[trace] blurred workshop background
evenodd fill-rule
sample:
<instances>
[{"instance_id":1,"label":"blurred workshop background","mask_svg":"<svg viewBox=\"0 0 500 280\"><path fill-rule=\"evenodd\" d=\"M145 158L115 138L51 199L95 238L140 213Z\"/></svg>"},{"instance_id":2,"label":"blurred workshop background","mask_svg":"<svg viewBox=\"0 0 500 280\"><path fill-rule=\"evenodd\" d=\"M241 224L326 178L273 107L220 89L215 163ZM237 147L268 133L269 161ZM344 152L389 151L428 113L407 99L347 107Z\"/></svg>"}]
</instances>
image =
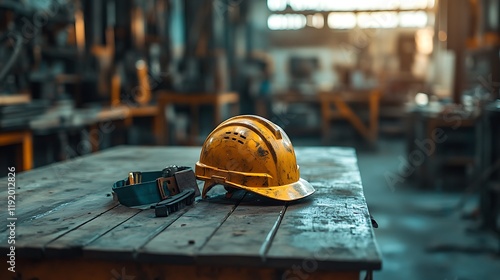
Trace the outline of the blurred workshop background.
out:
<instances>
[{"instance_id":1,"label":"blurred workshop background","mask_svg":"<svg viewBox=\"0 0 500 280\"><path fill-rule=\"evenodd\" d=\"M351 146L356 148L368 206L380 227L374 230L384 259L382 271L374 273L376 279L498 279L500 247L499 214L500 178L500 0L266 0L0 0L0 176L6 176L8 166L14 165L20 171L76 158L120 145L201 145L208 134L220 122L233 115L252 114L263 116L283 127L295 146Z\"/></svg>"}]
</instances>

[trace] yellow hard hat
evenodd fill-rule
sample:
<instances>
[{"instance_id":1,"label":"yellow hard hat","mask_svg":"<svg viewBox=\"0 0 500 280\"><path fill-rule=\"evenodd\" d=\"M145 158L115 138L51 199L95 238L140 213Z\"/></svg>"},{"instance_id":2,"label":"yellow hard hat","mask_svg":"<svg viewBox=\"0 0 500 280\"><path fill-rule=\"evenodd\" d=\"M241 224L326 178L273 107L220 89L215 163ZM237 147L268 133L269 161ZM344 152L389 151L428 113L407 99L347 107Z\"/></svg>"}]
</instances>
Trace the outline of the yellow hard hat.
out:
<instances>
[{"instance_id":1,"label":"yellow hard hat","mask_svg":"<svg viewBox=\"0 0 500 280\"><path fill-rule=\"evenodd\" d=\"M204 199L208 191L217 184L244 190L282 201L293 201L310 195L315 191L311 184L300 177L299 167L297 164L294 149L286 133L277 125L262 117L250 115L244 115L231 118L223 122L212 131L205 141L201 151L200 158L195 167L195 172L197 179L206 181L201 195Z\"/></svg>"}]
</instances>

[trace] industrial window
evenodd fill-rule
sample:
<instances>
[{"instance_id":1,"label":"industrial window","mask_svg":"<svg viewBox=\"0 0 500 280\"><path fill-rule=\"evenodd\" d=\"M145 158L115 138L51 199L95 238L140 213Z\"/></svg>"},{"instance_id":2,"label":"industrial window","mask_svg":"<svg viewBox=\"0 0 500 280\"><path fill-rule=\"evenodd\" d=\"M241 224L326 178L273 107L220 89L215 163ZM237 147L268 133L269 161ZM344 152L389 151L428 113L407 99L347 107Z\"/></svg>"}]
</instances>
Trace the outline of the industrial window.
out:
<instances>
[{"instance_id":1,"label":"industrial window","mask_svg":"<svg viewBox=\"0 0 500 280\"><path fill-rule=\"evenodd\" d=\"M267 0L268 9L274 13L268 17L268 27L272 30L296 30L310 27L320 29L326 26L331 29L351 29L356 27L363 28L421 28L433 24L429 19L433 19L433 9L435 4L435 0L351 0L347 1L341 0L324 1L320 0Z\"/></svg>"}]
</instances>

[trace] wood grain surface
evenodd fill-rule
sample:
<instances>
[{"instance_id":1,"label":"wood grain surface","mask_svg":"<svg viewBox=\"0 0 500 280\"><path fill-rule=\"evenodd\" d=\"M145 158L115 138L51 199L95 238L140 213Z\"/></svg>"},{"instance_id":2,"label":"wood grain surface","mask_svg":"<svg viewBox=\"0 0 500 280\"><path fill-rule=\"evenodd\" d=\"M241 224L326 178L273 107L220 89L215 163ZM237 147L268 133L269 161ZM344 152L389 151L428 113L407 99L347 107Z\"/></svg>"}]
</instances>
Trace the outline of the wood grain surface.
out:
<instances>
[{"instance_id":1,"label":"wood grain surface","mask_svg":"<svg viewBox=\"0 0 500 280\"><path fill-rule=\"evenodd\" d=\"M283 273L297 266L305 272L377 270L381 268L381 259L372 228L354 150L349 148L323 147L295 148L302 177L310 182L317 190L312 196L292 203L278 202L249 193L236 192L231 199L225 199L223 186L217 186L210 192L211 198L204 200L198 199L195 204L164 218L154 218L154 211L128 208L117 203L110 194L113 182L125 178L131 170L154 171L173 164L193 166L199 157L200 147L139 147L121 146L79 158L16 174L16 255L23 260L53 262L69 258L79 262L109 262L160 263L172 265L194 265L198 267L231 267L269 269L277 269ZM8 253L7 227L0 228L0 250L3 256ZM7 192L1 192L0 201L7 201ZM7 221L7 212L1 211L0 219Z\"/></svg>"}]
</instances>

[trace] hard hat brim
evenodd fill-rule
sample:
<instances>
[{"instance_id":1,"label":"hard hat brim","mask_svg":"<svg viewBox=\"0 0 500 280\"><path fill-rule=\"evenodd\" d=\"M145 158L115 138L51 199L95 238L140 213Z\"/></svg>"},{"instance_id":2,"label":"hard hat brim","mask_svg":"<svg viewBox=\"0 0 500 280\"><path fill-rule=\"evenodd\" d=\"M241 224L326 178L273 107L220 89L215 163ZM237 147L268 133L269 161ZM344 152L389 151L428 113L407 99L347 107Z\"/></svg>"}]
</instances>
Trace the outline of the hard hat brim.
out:
<instances>
[{"instance_id":1,"label":"hard hat brim","mask_svg":"<svg viewBox=\"0 0 500 280\"><path fill-rule=\"evenodd\" d=\"M314 187L308 182L301 178L296 182L291 184L279 186L265 187L249 187L236 184L228 184L235 187L241 189L254 193L267 197L278 200L283 201L291 201L298 200L302 198L306 197L314 193L315 191Z\"/></svg>"}]
</instances>

